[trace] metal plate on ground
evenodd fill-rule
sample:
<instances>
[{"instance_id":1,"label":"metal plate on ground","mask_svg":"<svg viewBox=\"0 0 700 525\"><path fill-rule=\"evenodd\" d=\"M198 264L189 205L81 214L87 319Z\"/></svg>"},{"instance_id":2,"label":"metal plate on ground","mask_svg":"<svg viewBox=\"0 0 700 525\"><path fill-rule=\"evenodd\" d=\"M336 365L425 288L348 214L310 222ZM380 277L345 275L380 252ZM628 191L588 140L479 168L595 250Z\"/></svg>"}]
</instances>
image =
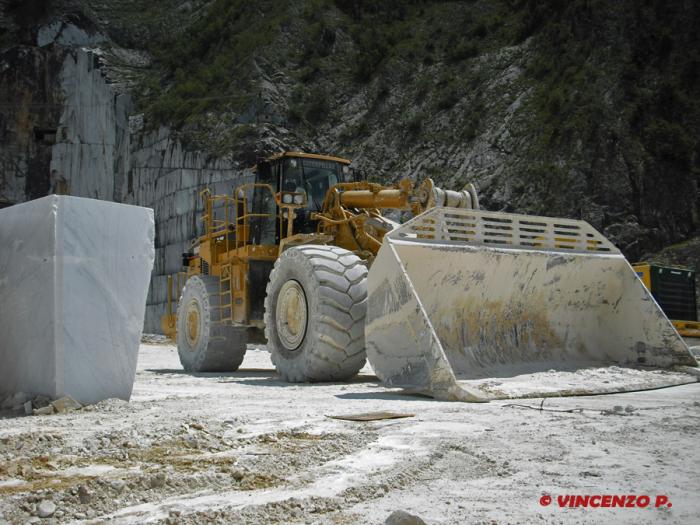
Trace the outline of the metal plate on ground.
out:
<instances>
[{"instance_id":1,"label":"metal plate on ground","mask_svg":"<svg viewBox=\"0 0 700 525\"><path fill-rule=\"evenodd\" d=\"M350 421L361 421L359 422L382 420L414 417L416 414L391 412L369 412L367 413L341 415L327 415L326 417L334 419Z\"/></svg>"}]
</instances>

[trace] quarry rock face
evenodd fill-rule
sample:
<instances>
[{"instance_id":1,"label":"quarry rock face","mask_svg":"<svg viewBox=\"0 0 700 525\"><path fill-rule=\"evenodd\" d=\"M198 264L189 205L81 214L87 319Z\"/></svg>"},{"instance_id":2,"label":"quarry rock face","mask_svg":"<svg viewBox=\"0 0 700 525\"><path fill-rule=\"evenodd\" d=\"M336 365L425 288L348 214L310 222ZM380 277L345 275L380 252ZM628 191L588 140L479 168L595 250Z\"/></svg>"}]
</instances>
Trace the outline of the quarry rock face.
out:
<instances>
[{"instance_id":1,"label":"quarry rock face","mask_svg":"<svg viewBox=\"0 0 700 525\"><path fill-rule=\"evenodd\" d=\"M51 158L49 166L50 184L56 193L106 200L119 201L119 196L127 177L129 154L128 112L132 109L130 95L117 92L108 82L101 68L98 54L82 49L73 49L65 55L60 72L56 80L60 84L63 97L61 113L54 142L51 147Z\"/></svg>"},{"instance_id":2,"label":"quarry rock face","mask_svg":"<svg viewBox=\"0 0 700 525\"><path fill-rule=\"evenodd\" d=\"M52 192L49 166L51 159L51 149L56 138L62 105L59 77L67 52L61 48L41 49L23 46L17 46L0 54L0 100L6 102L2 112L2 132L0 136L0 208L6 205L42 197Z\"/></svg>"},{"instance_id":3,"label":"quarry rock face","mask_svg":"<svg viewBox=\"0 0 700 525\"><path fill-rule=\"evenodd\" d=\"M129 400L133 386L149 281L154 258L154 211L145 208L83 198L53 195L0 210L0 243L5 247L0 253L0 330L3 335L3 344L0 348L0 396L22 393L27 396L44 395L54 398L69 395L84 405L113 397Z\"/></svg>"},{"instance_id":4,"label":"quarry rock face","mask_svg":"<svg viewBox=\"0 0 700 525\"><path fill-rule=\"evenodd\" d=\"M16 108L8 110L5 124L12 132L0 138L0 207L38 198L50 193L65 194L148 207L153 209L157 226L155 241L155 260L145 313L144 330L149 333L160 332L160 318L166 312L167 276L181 270L182 253L188 251L192 239L201 234L202 223L197 219L202 211L201 190L208 187L216 194L231 194L235 186L252 181L252 173L233 161L211 157L198 151L189 151L164 127L155 131L142 131L129 116L133 110L130 96L122 92L107 76L98 53L82 48L65 48L56 46L30 47L11 48L0 60L0 95L8 99L25 94ZM32 115L29 123L22 120L26 114ZM28 111L38 107L43 111Z\"/></svg>"},{"instance_id":5,"label":"quarry rock face","mask_svg":"<svg viewBox=\"0 0 700 525\"><path fill-rule=\"evenodd\" d=\"M431 176L439 186L456 190L473 181L484 209L584 219L601 231L632 260L650 259L661 247L691 239L697 244L700 213L697 143L696 60L681 57L696 39L692 30L700 12L692 2L676 8L661 22L633 2L601 3L584 17L600 33L568 31L566 47L574 54L560 54L559 28L579 23L584 4L566 3L513 40L521 21L530 19L529 4L500 12L500 4L478 1L408 3L396 13L389 7L362 7L360 2L332 2L316 13L324 21L321 39L296 1L279 10L286 22L268 30L265 9L236 8L227 14L242 29L253 28L272 37L251 55L238 31L221 31L221 39L236 38L225 58L215 54L165 60L163 49L195 50L209 45L191 25L207 19L214 30L221 15L207 2L174 2L184 8L156 7L162 16L143 17L137 2L25 2L0 0L0 161L0 208L55 193L153 207L156 221L156 257L145 317L146 332L160 332L160 316L166 312L167 276L181 270L181 255L201 232L201 189L230 194L236 186L249 181L254 160L284 148L329 153L351 158L358 173L384 183ZM220 68L217 61L240 55L252 58L226 67L237 72L222 85L205 80ZM188 82L203 83L190 101L175 96ZM662 46L643 36L653 28L674 41ZM400 39L365 40L354 34L402 34ZM698 258L691 255L673 262L696 268ZM399 26L405 23L415 28L409 35ZM463 31L474 24L475 35Z\"/></svg>"},{"instance_id":6,"label":"quarry rock face","mask_svg":"<svg viewBox=\"0 0 700 525\"><path fill-rule=\"evenodd\" d=\"M200 193L206 187L214 194L232 195L235 186L254 181L252 171L225 159L211 158L200 152L186 150L181 143L173 137L167 128L161 128L158 132L138 133L132 138L130 157L131 166L125 190L119 197L119 201L153 208L156 222L155 252L156 256L146 309L144 333L160 333L160 317L166 313L167 289L167 277L182 270L182 253L189 251L192 240L203 233L203 223L200 219L203 209L203 203ZM172 290L176 302L180 290Z\"/></svg>"},{"instance_id":7,"label":"quarry rock face","mask_svg":"<svg viewBox=\"0 0 700 525\"><path fill-rule=\"evenodd\" d=\"M0 99L7 102L2 110L0 141L0 207L41 197L51 193L118 201L125 184L129 167L129 141L128 114L131 109L131 97L115 89L108 81L100 65L99 55L92 51L51 46L44 48L24 46L15 46L0 55Z\"/></svg>"}]
</instances>

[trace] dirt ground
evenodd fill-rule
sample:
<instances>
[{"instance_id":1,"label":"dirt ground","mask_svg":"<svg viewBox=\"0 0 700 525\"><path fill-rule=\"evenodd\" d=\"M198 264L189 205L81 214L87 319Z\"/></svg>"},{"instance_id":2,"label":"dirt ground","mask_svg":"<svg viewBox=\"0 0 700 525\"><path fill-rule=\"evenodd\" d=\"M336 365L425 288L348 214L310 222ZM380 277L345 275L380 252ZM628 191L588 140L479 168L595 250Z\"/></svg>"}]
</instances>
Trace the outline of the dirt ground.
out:
<instances>
[{"instance_id":1,"label":"dirt ground","mask_svg":"<svg viewBox=\"0 0 700 525\"><path fill-rule=\"evenodd\" d=\"M143 344L131 403L111 399L69 414L22 417L6 414L0 421L0 524L8 523L332 523L336 524L383 523L392 511L401 509L421 517L428 524L469 523L691 523L700 515L700 446L700 383L645 392L585 397L500 401L483 404L448 403L389 391L380 385L368 367L350 384L289 385L276 378L267 353L251 346L239 373L188 375L181 370L174 346ZM642 508L560 508L558 495L650 495L650 503ZM365 422L335 420L326 416L388 410L413 415L407 418ZM672 503L655 507L659 494ZM554 498L549 505L541 505L543 495Z\"/></svg>"}]
</instances>

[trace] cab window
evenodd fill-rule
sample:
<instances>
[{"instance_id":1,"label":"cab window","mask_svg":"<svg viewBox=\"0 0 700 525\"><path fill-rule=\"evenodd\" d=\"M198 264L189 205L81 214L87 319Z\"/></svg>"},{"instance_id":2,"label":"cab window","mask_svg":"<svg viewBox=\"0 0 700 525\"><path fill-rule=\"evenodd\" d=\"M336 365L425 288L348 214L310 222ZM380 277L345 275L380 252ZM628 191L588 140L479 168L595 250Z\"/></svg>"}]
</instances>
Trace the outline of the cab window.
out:
<instances>
[{"instance_id":1,"label":"cab window","mask_svg":"<svg viewBox=\"0 0 700 525\"><path fill-rule=\"evenodd\" d=\"M331 187L341 181L343 172L342 165L337 162L319 159L303 158L289 158L285 160L284 180L284 191L306 192L308 209L316 211L320 210L327 192Z\"/></svg>"}]
</instances>

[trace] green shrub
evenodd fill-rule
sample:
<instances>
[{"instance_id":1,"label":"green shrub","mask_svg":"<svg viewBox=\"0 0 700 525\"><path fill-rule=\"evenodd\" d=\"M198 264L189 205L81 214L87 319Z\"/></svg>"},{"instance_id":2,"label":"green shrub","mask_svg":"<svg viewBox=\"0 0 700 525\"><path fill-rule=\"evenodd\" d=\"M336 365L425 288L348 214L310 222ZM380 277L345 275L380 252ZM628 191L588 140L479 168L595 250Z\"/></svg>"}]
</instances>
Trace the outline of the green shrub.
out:
<instances>
[{"instance_id":1,"label":"green shrub","mask_svg":"<svg viewBox=\"0 0 700 525\"><path fill-rule=\"evenodd\" d=\"M657 118L650 122L643 130L642 134L649 150L655 157L662 161L667 162L683 170L690 169L693 153L693 138L682 126L675 122L670 122L662 118Z\"/></svg>"},{"instance_id":2,"label":"green shrub","mask_svg":"<svg viewBox=\"0 0 700 525\"><path fill-rule=\"evenodd\" d=\"M356 80L360 82L368 82L372 77L388 53L388 46L385 40L373 27L370 31L356 33L356 41L357 49L355 57L353 72Z\"/></svg>"},{"instance_id":3,"label":"green shrub","mask_svg":"<svg viewBox=\"0 0 700 525\"><path fill-rule=\"evenodd\" d=\"M456 78L445 76L438 83L439 89L436 95L435 107L441 111L448 110L454 106L462 97L463 93L459 82Z\"/></svg>"},{"instance_id":4,"label":"green shrub","mask_svg":"<svg viewBox=\"0 0 700 525\"><path fill-rule=\"evenodd\" d=\"M406 132L411 136L417 136L421 131L423 126L424 116L422 113L409 113L405 118L404 122Z\"/></svg>"},{"instance_id":5,"label":"green shrub","mask_svg":"<svg viewBox=\"0 0 700 525\"><path fill-rule=\"evenodd\" d=\"M446 50L446 58L448 62L455 63L477 56L479 53L479 47L470 41L463 41L453 45L449 45Z\"/></svg>"},{"instance_id":6,"label":"green shrub","mask_svg":"<svg viewBox=\"0 0 700 525\"><path fill-rule=\"evenodd\" d=\"M147 118L177 126L197 118L202 113L216 108L229 107L235 110L243 108L237 107L248 100L250 93L241 93L245 80L241 75L255 55L273 38L275 30L286 14L282 9L274 10L261 14L261 7L242 0L215 0L207 8L205 13L182 31L172 32L152 46L156 66L165 73L166 83L171 84L171 89L164 91L150 91L143 98Z\"/></svg>"},{"instance_id":7,"label":"green shrub","mask_svg":"<svg viewBox=\"0 0 700 525\"><path fill-rule=\"evenodd\" d=\"M325 93L319 89L316 89L310 95L309 100L305 108L305 116L308 121L315 124L322 122L328 118L330 110L330 107Z\"/></svg>"}]
</instances>

